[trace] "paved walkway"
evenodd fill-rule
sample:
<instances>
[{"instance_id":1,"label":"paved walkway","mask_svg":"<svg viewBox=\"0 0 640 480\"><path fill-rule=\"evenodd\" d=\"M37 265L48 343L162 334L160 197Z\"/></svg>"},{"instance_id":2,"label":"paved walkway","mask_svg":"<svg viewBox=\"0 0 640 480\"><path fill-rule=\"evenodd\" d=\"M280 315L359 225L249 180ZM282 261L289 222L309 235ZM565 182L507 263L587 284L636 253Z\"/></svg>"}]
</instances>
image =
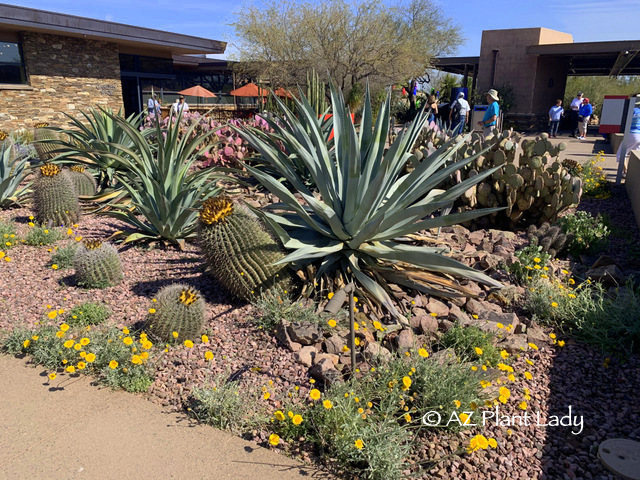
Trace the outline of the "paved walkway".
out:
<instances>
[{"instance_id":1,"label":"paved walkway","mask_svg":"<svg viewBox=\"0 0 640 480\"><path fill-rule=\"evenodd\" d=\"M565 142L568 148L559 155L560 160L567 158L575 160L582 164L601 151L605 151L604 162L601 164L609 182L615 182L617 167L616 155L611 153L611 145L604 142L603 137L590 132L586 140L580 140L568 136L568 134L564 134L554 139L549 139L553 143ZM525 138L535 138L536 135L526 135Z\"/></svg>"},{"instance_id":2,"label":"paved walkway","mask_svg":"<svg viewBox=\"0 0 640 480\"><path fill-rule=\"evenodd\" d=\"M45 386L47 379L42 368L34 368L24 360L0 354L0 479L14 480L25 479L83 479L120 480L146 478L167 479L233 479L270 480L327 479L331 477L306 467L296 461L214 428L197 424L183 415L163 412L163 408L139 396L90 385L91 379L84 377L62 382L63 389L51 389L60 383L60 378Z\"/></svg>"}]
</instances>

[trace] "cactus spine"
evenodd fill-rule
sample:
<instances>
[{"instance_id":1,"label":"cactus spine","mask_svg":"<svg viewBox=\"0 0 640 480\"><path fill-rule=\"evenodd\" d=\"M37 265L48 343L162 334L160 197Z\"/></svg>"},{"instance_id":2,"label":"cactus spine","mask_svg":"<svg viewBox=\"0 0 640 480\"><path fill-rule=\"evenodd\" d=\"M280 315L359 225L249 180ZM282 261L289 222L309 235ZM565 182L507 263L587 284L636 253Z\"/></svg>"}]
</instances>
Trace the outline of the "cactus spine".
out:
<instances>
[{"instance_id":1,"label":"cactus spine","mask_svg":"<svg viewBox=\"0 0 640 480\"><path fill-rule=\"evenodd\" d=\"M157 294L155 302L147 317L147 328L150 334L164 342L169 342L189 340L193 341L198 337L203 326L205 315L205 303L199 292L188 285L182 284L175 284L163 287Z\"/></svg>"},{"instance_id":2,"label":"cactus spine","mask_svg":"<svg viewBox=\"0 0 640 480\"><path fill-rule=\"evenodd\" d=\"M94 176L83 166L75 165L70 168L69 173L76 189L77 194L80 196L93 196L96 192L97 186Z\"/></svg>"},{"instance_id":3,"label":"cactus spine","mask_svg":"<svg viewBox=\"0 0 640 480\"><path fill-rule=\"evenodd\" d=\"M285 256L276 242L264 231L258 221L245 210L234 204L229 197L219 196L205 200L200 213L199 232L199 240L206 259L217 280L237 298L248 300L259 294L261 290L271 288L275 283L286 290L290 277L286 265L272 265Z\"/></svg>"},{"instance_id":4,"label":"cactus spine","mask_svg":"<svg viewBox=\"0 0 640 480\"><path fill-rule=\"evenodd\" d=\"M77 250L74 259L74 265L77 281L79 285L87 288L104 288L118 284L123 278L120 259L117 251L114 246L107 242L102 242L98 240L87 240Z\"/></svg>"},{"instance_id":5,"label":"cactus spine","mask_svg":"<svg viewBox=\"0 0 640 480\"><path fill-rule=\"evenodd\" d=\"M73 182L67 171L63 171L59 166L51 164L45 164L39 168L34 185L34 205L37 221L42 224L51 222L55 225L70 225L78 221L80 210L76 191Z\"/></svg>"}]
</instances>

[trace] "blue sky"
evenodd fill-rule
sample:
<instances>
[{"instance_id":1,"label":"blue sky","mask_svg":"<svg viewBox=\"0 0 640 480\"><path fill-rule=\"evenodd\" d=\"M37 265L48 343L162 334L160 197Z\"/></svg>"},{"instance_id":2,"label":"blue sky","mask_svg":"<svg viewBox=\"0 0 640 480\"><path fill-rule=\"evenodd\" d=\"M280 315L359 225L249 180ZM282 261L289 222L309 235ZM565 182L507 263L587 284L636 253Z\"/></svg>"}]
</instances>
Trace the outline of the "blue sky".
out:
<instances>
[{"instance_id":1,"label":"blue sky","mask_svg":"<svg viewBox=\"0 0 640 480\"><path fill-rule=\"evenodd\" d=\"M640 0L605 1L583 0L542 0L538 1L504 0L483 1L461 0L446 2L434 0L439 3L444 13L461 26L466 42L456 51L459 56L471 56L479 54L482 30L508 28L545 27L573 34L575 42L640 39ZM107 1L51 0L12 1L16 5L88 17L226 41L233 43L233 29L227 25L233 21L233 12L241 5L241 1L233 2L218 0L111 0Z\"/></svg>"}]
</instances>

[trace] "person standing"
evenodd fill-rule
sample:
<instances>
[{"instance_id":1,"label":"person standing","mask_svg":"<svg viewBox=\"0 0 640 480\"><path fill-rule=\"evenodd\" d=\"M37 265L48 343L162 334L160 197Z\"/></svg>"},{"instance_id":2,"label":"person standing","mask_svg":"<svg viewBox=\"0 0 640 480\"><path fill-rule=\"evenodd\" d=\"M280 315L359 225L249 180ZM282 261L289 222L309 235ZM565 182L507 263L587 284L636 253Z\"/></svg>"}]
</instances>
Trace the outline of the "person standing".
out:
<instances>
[{"instance_id":1,"label":"person standing","mask_svg":"<svg viewBox=\"0 0 640 480\"><path fill-rule=\"evenodd\" d=\"M466 100L464 92L460 92L457 98L452 105L449 112L449 121L454 135L463 133L467 122L470 110L470 106Z\"/></svg>"},{"instance_id":2,"label":"person standing","mask_svg":"<svg viewBox=\"0 0 640 480\"><path fill-rule=\"evenodd\" d=\"M148 109L147 107L148 114L155 114L156 110L157 99L157 95L153 94L148 100L147 105Z\"/></svg>"},{"instance_id":3,"label":"person standing","mask_svg":"<svg viewBox=\"0 0 640 480\"><path fill-rule=\"evenodd\" d=\"M617 162L624 162L623 170L623 174L626 174L627 169L626 164L626 157L629 151L640 149L640 93L636 98L635 106L633 111L629 135L625 134L617 153Z\"/></svg>"},{"instance_id":4,"label":"person standing","mask_svg":"<svg viewBox=\"0 0 640 480\"><path fill-rule=\"evenodd\" d=\"M184 113L189 111L189 107L188 105L185 101L185 97L181 94L176 101L172 106L172 111L177 115L181 113Z\"/></svg>"},{"instance_id":5,"label":"person standing","mask_svg":"<svg viewBox=\"0 0 640 480\"><path fill-rule=\"evenodd\" d=\"M570 136L573 137L579 137L579 129L578 125L579 121L579 110L582 105L583 101L583 92L578 92L576 96L572 101L570 105L570 116L571 130L572 132Z\"/></svg>"},{"instance_id":6,"label":"person standing","mask_svg":"<svg viewBox=\"0 0 640 480\"><path fill-rule=\"evenodd\" d=\"M549 112L550 130L550 137L556 138L560 121L562 116L564 116L564 112L562 106L562 100L558 99L555 106L551 107Z\"/></svg>"},{"instance_id":7,"label":"person standing","mask_svg":"<svg viewBox=\"0 0 640 480\"><path fill-rule=\"evenodd\" d=\"M589 98L584 98L582 105L579 110L580 133L579 140L585 140L586 138L589 120L593 112L592 106L589 102Z\"/></svg>"},{"instance_id":8,"label":"person standing","mask_svg":"<svg viewBox=\"0 0 640 480\"><path fill-rule=\"evenodd\" d=\"M435 117L438 113L438 107L437 98L435 92L435 91L432 87L431 94L429 95L428 102L429 107L431 111L431 112L428 118L428 122L430 123L435 121Z\"/></svg>"},{"instance_id":9,"label":"person standing","mask_svg":"<svg viewBox=\"0 0 640 480\"><path fill-rule=\"evenodd\" d=\"M491 134L492 131L496 126L499 113L499 109L498 100L499 100L498 93L495 89L491 89L486 92L486 100L489 105L485 113L482 121L477 122L479 126L483 127L483 134L485 137Z\"/></svg>"}]
</instances>

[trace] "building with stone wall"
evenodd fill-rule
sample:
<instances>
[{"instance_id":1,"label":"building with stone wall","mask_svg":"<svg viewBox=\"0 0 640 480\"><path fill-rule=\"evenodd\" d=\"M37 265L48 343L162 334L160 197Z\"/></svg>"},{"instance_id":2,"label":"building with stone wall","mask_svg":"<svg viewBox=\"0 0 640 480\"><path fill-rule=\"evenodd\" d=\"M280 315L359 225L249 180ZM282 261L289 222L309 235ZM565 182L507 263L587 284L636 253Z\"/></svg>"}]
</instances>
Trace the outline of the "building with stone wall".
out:
<instances>
[{"instance_id":1,"label":"building with stone wall","mask_svg":"<svg viewBox=\"0 0 640 480\"><path fill-rule=\"evenodd\" d=\"M142 105L140 77L152 79L172 76L165 68L173 69L173 57L195 54L223 53L227 44L218 41L38 10L0 4L0 129L7 131L44 122L56 125L64 123L67 118L65 114L74 116L92 107L103 107L118 110L125 106L124 98L134 98L136 107ZM136 59L138 65L142 64L141 72L121 72L122 59ZM157 65L163 65L163 73L156 72ZM137 91L129 91L134 84Z\"/></svg>"}]
</instances>

